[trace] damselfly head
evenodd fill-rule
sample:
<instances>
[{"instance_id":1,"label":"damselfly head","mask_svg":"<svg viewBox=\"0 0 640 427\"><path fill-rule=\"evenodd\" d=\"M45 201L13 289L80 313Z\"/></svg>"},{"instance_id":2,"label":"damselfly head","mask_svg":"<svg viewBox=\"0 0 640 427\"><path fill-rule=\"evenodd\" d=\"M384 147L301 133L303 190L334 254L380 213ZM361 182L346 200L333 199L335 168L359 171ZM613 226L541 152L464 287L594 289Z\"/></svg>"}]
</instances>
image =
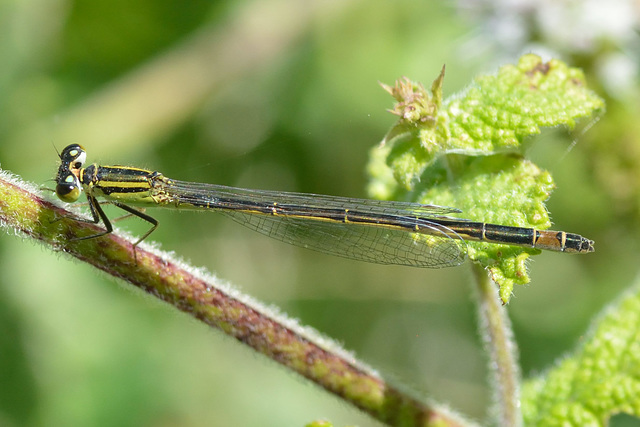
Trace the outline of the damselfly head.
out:
<instances>
[{"instance_id":1,"label":"damselfly head","mask_svg":"<svg viewBox=\"0 0 640 427\"><path fill-rule=\"evenodd\" d=\"M86 153L83 147L78 144L71 144L64 148L60 155L60 164L56 178L56 195L63 201L69 203L76 202L82 191L82 187L77 175L78 171L82 168L86 159Z\"/></svg>"}]
</instances>

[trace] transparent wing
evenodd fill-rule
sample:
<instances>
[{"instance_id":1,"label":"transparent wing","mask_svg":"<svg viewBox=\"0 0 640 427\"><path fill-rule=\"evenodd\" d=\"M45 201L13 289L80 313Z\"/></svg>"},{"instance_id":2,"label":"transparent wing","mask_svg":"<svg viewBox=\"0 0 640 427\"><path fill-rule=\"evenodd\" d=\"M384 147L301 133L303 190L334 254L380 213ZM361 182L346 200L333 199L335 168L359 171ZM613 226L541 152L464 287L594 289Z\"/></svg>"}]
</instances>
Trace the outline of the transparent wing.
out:
<instances>
[{"instance_id":1,"label":"transparent wing","mask_svg":"<svg viewBox=\"0 0 640 427\"><path fill-rule=\"evenodd\" d=\"M417 203L353 198L305 193L284 192L264 190L245 189L212 184L186 182L174 180L170 180L165 189L178 198L180 202L191 203L200 203L204 200L216 201L221 199L232 200L239 200L268 205L298 205L312 208L329 209L344 209L364 211L371 214L406 216L416 216L438 218L446 215L462 212L457 208L433 205L425 205Z\"/></svg>"},{"instance_id":2,"label":"transparent wing","mask_svg":"<svg viewBox=\"0 0 640 427\"><path fill-rule=\"evenodd\" d=\"M445 233L444 227L437 224L422 223L421 228L431 227L430 235L415 234L402 230L376 226L349 223L327 222L304 218L281 216L260 215L237 211L221 211L226 215L242 225L278 240L294 245L324 253L379 264L391 264L433 268L449 267L459 265L465 260L464 241L458 237L452 237ZM450 231L446 232L456 234Z\"/></svg>"},{"instance_id":3,"label":"transparent wing","mask_svg":"<svg viewBox=\"0 0 640 427\"><path fill-rule=\"evenodd\" d=\"M333 255L380 264L392 264L436 268L459 265L465 258L465 243L456 233L445 226L432 221L460 211L454 208L403 202L348 198L333 196L243 189L209 184L193 183L170 180L163 182L162 194L166 206L205 208L220 211L242 225L278 240L298 246ZM420 228L420 233L412 233L415 228Z\"/></svg>"}]
</instances>

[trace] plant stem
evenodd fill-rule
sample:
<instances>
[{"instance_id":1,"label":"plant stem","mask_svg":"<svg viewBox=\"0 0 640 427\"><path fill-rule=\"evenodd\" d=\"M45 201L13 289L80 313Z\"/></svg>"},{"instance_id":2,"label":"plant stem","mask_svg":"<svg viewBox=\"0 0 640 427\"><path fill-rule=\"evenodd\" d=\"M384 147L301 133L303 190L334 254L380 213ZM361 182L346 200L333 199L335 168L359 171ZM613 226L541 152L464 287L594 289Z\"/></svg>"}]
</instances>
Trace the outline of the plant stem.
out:
<instances>
[{"instance_id":1,"label":"plant stem","mask_svg":"<svg viewBox=\"0 0 640 427\"><path fill-rule=\"evenodd\" d=\"M491 382L494 386L494 393L493 400L496 424L500 426L522 426L522 415L520 405L520 373L517 363L517 350L507 312L498 295L497 288L487 273L480 265L473 263L472 267L477 285L479 305L478 309L479 325L485 348L489 356L489 366Z\"/></svg>"},{"instance_id":2,"label":"plant stem","mask_svg":"<svg viewBox=\"0 0 640 427\"><path fill-rule=\"evenodd\" d=\"M241 293L224 282L167 254L142 243L134 249L130 239L115 233L92 239L74 240L78 237L94 234L100 230L97 225L78 221L77 215L44 200L32 186L0 170L0 226L11 234L17 234L39 241L51 249L65 253L145 291L163 301L232 337L312 381L380 421L391 425L414 426L440 425L445 426L470 426L448 411L422 401L385 381L381 376L331 340Z\"/></svg>"}]
</instances>

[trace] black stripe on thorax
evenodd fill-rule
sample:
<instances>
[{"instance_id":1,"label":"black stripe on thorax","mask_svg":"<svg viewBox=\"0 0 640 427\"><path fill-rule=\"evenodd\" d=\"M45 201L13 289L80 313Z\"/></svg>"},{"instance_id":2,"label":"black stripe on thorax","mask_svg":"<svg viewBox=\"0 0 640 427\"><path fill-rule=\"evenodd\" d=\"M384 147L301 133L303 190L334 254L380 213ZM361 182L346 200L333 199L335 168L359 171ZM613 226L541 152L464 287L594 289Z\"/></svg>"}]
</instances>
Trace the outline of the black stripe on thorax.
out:
<instances>
[{"instance_id":1,"label":"black stripe on thorax","mask_svg":"<svg viewBox=\"0 0 640 427\"><path fill-rule=\"evenodd\" d=\"M96 176L98 180L107 182L111 181L128 182L141 182L148 183L150 177L154 174L151 171L137 168L120 166L113 167L107 166L100 166L92 165L96 170Z\"/></svg>"},{"instance_id":2,"label":"black stripe on thorax","mask_svg":"<svg viewBox=\"0 0 640 427\"><path fill-rule=\"evenodd\" d=\"M80 180L84 185L88 185L95 189L100 190L103 194L108 195L115 193L136 193L149 191L150 187L150 179L154 176L154 172L142 169L122 166L113 167L107 166L99 166L94 164L85 168L80 171Z\"/></svg>"}]
</instances>

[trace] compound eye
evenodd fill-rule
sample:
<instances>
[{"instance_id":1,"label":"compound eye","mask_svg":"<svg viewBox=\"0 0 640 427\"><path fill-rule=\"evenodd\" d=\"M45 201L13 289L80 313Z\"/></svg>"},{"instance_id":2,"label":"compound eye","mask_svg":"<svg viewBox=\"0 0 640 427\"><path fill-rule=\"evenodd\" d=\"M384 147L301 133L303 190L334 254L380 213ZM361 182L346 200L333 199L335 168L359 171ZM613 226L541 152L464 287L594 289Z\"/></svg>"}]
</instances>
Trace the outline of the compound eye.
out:
<instances>
[{"instance_id":1,"label":"compound eye","mask_svg":"<svg viewBox=\"0 0 640 427\"><path fill-rule=\"evenodd\" d=\"M59 199L63 201L68 203L72 203L76 201L79 197L81 192L81 188L78 183L76 178L73 174L69 174L64 178L59 181L56 187L56 193Z\"/></svg>"},{"instance_id":2,"label":"compound eye","mask_svg":"<svg viewBox=\"0 0 640 427\"><path fill-rule=\"evenodd\" d=\"M82 167L86 160L86 153L83 147L78 144L71 144L65 148L62 152L60 156L62 162L70 165L74 168L78 169Z\"/></svg>"}]
</instances>

